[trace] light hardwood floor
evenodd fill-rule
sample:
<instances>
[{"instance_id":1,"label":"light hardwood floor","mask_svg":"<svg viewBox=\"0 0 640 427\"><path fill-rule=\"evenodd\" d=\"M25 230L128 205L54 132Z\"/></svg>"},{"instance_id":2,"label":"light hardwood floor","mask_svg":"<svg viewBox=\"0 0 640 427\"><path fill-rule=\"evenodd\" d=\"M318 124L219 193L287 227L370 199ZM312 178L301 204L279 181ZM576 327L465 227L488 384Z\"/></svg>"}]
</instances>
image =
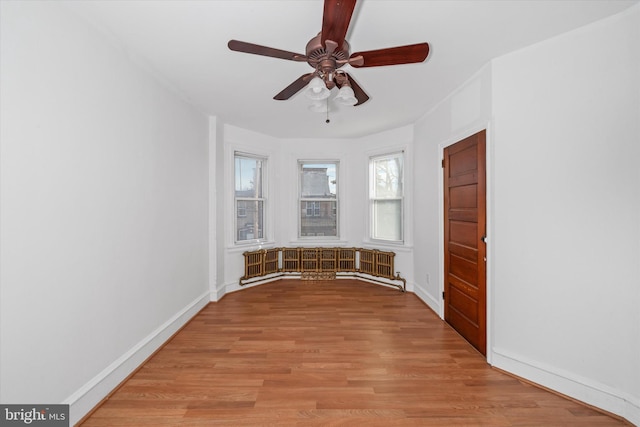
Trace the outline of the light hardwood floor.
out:
<instances>
[{"instance_id":1,"label":"light hardwood floor","mask_svg":"<svg viewBox=\"0 0 640 427\"><path fill-rule=\"evenodd\" d=\"M354 280L318 281L282 280L230 294L217 303L211 303L84 421L83 426L212 426L216 425L319 426L616 426L629 424L577 403L531 385L491 368L481 356L413 294Z\"/></svg>"}]
</instances>

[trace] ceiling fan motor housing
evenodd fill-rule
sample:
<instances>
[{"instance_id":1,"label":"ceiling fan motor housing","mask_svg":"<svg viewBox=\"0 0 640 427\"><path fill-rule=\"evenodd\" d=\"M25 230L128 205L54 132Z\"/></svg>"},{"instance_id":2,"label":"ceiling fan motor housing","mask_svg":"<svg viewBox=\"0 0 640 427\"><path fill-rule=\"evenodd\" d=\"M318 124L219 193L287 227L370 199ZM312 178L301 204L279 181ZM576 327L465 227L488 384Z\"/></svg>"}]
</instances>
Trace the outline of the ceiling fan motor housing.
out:
<instances>
[{"instance_id":1,"label":"ceiling fan motor housing","mask_svg":"<svg viewBox=\"0 0 640 427\"><path fill-rule=\"evenodd\" d=\"M316 37L312 38L306 45L306 53L309 65L315 68L325 60L329 60L333 62L333 69L342 67L349 58L350 47L348 42L345 39L342 43L342 49L328 53L326 47L322 45L321 38L321 32Z\"/></svg>"}]
</instances>

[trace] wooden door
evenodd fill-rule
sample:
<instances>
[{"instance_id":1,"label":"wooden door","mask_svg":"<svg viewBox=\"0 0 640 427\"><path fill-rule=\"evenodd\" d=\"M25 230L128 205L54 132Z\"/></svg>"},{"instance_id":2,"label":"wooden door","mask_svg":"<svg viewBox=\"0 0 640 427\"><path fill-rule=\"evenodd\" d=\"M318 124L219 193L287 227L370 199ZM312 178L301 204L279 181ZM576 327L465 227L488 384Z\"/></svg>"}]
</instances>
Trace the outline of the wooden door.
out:
<instances>
[{"instance_id":1,"label":"wooden door","mask_svg":"<svg viewBox=\"0 0 640 427\"><path fill-rule=\"evenodd\" d=\"M486 131L482 131L444 149L443 163L444 173L444 263L445 283L444 290L445 320L485 356L486 354L486 246L484 242L486 230L486 182L485 163Z\"/></svg>"}]
</instances>

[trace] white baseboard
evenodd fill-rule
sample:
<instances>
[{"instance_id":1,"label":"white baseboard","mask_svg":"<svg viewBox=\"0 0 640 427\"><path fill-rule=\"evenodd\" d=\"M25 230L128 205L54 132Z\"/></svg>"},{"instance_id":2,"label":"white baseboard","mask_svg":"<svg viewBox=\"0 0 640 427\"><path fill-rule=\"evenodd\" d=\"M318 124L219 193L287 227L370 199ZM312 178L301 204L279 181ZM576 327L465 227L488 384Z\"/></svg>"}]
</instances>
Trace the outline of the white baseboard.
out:
<instances>
[{"instance_id":1,"label":"white baseboard","mask_svg":"<svg viewBox=\"0 0 640 427\"><path fill-rule=\"evenodd\" d=\"M159 348L176 332L198 313L205 306L210 302L210 291L197 298L137 344L61 403L70 405L70 425L74 425L79 421L106 397L125 379Z\"/></svg>"},{"instance_id":2,"label":"white baseboard","mask_svg":"<svg viewBox=\"0 0 640 427\"><path fill-rule=\"evenodd\" d=\"M623 415L624 418L636 426L640 426L640 401L639 397L634 399L627 400L627 409L625 413L627 415Z\"/></svg>"},{"instance_id":3,"label":"white baseboard","mask_svg":"<svg viewBox=\"0 0 640 427\"><path fill-rule=\"evenodd\" d=\"M426 304L436 313L439 314L440 312L440 302L437 300L418 284L414 284L413 288L413 292Z\"/></svg>"},{"instance_id":4,"label":"white baseboard","mask_svg":"<svg viewBox=\"0 0 640 427\"><path fill-rule=\"evenodd\" d=\"M640 426L640 399L624 393L590 379L581 377L552 366L548 366L502 349L494 348L492 352L492 365L498 368L585 403L622 417L636 426Z\"/></svg>"},{"instance_id":5,"label":"white baseboard","mask_svg":"<svg viewBox=\"0 0 640 427\"><path fill-rule=\"evenodd\" d=\"M218 289L218 294L221 296L231 293L257 286L259 286L281 280L300 280L300 276L295 274L277 275L273 277L268 277L264 279L259 279L241 286L237 281L228 283ZM360 276L352 275L349 276L345 275L343 276L337 276L337 279L344 280L357 280L391 288L392 289L396 289L399 284L391 281L386 283L375 277L369 277L365 275ZM407 292L411 292L413 291L411 283L407 283Z\"/></svg>"},{"instance_id":6,"label":"white baseboard","mask_svg":"<svg viewBox=\"0 0 640 427\"><path fill-rule=\"evenodd\" d=\"M286 279L286 277L275 277L275 278L263 280L252 283L248 283L242 286L240 285L238 281L228 282L221 287L218 291L220 296L221 297L227 294L233 293L238 291L265 284L282 279Z\"/></svg>"},{"instance_id":7,"label":"white baseboard","mask_svg":"<svg viewBox=\"0 0 640 427\"><path fill-rule=\"evenodd\" d=\"M210 301L213 302L217 302L225 296L227 292L227 288L224 284L223 286L216 287L214 291L213 289L210 294Z\"/></svg>"}]
</instances>

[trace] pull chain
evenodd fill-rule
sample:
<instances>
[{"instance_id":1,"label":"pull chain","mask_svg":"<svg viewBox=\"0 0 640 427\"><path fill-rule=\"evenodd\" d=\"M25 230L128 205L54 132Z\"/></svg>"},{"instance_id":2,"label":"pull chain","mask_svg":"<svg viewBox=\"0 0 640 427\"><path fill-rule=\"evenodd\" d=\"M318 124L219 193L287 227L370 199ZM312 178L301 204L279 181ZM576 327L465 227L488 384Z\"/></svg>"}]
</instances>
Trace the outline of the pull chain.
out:
<instances>
[{"instance_id":1,"label":"pull chain","mask_svg":"<svg viewBox=\"0 0 640 427\"><path fill-rule=\"evenodd\" d=\"M330 123L329 114L329 99L327 96L326 101L326 123L328 124Z\"/></svg>"}]
</instances>

